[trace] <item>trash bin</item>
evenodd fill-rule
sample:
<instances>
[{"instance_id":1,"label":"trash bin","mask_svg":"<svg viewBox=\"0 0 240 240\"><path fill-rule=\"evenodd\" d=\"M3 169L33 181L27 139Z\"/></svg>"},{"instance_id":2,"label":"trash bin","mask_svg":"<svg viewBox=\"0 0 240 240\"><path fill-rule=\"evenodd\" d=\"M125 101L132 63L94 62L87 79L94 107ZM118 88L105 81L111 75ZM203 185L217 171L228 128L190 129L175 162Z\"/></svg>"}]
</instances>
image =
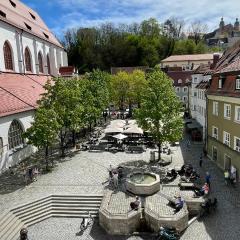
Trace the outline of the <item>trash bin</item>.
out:
<instances>
[{"instance_id":1,"label":"trash bin","mask_svg":"<svg viewBox=\"0 0 240 240\"><path fill-rule=\"evenodd\" d=\"M155 153L156 152L152 151L150 153L150 162L155 162Z\"/></svg>"}]
</instances>

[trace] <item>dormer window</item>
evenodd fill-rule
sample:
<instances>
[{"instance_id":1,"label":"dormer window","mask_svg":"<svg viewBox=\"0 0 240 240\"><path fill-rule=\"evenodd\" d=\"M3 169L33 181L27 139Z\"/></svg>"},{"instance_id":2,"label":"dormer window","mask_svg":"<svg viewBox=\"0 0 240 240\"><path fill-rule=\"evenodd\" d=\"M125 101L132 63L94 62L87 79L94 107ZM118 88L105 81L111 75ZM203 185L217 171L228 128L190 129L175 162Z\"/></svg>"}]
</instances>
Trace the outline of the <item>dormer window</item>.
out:
<instances>
[{"instance_id":1,"label":"dormer window","mask_svg":"<svg viewBox=\"0 0 240 240\"><path fill-rule=\"evenodd\" d=\"M11 0L9 0L10 4L15 8L16 8L16 3L15 3Z\"/></svg>"},{"instance_id":2,"label":"dormer window","mask_svg":"<svg viewBox=\"0 0 240 240\"><path fill-rule=\"evenodd\" d=\"M24 22L25 25L27 29L31 31L32 30L31 26L30 26L26 23Z\"/></svg>"},{"instance_id":3,"label":"dormer window","mask_svg":"<svg viewBox=\"0 0 240 240\"><path fill-rule=\"evenodd\" d=\"M236 89L240 90L240 75L238 75L236 79Z\"/></svg>"},{"instance_id":4,"label":"dormer window","mask_svg":"<svg viewBox=\"0 0 240 240\"><path fill-rule=\"evenodd\" d=\"M222 88L224 84L225 78L224 76L220 76L219 80L218 81L218 88L221 89Z\"/></svg>"},{"instance_id":5,"label":"dormer window","mask_svg":"<svg viewBox=\"0 0 240 240\"><path fill-rule=\"evenodd\" d=\"M49 36L45 33L43 31L44 36L48 39L49 39Z\"/></svg>"},{"instance_id":6,"label":"dormer window","mask_svg":"<svg viewBox=\"0 0 240 240\"><path fill-rule=\"evenodd\" d=\"M4 13L4 12L0 10L0 16L6 18L6 13Z\"/></svg>"},{"instance_id":7,"label":"dormer window","mask_svg":"<svg viewBox=\"0 0 240 240\"><path fill-rule=\"evenodd\" d=\"M178 81L178 84L181 84L182 82L182 80L180 78Z\"/></svg>"},{"instance_id":8,"label":"dormer window","mask_svg":"<svg viewBox=\"0 0 240 240\"><path fill-rule=\"evenodd\" d=\"M31 12L28 13L31 15L32 19L36 20L35 14L34 16Z\"/></svg>"}]
</instances>

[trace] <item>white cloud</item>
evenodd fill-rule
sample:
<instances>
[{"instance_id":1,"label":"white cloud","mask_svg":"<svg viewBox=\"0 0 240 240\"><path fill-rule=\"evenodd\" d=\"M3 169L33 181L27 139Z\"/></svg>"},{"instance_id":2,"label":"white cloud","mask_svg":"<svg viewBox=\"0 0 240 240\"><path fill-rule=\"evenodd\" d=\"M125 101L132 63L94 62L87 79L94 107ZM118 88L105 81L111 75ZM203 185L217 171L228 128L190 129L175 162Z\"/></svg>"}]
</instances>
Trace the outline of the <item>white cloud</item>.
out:
<instances>
[{"instance_id":1,"label":"white cloud","mask_svg":"<svg viewBox=\"0 0 240 240\"><path fill-rule=\"evenodd\" d=\"M53 29L57 35L61 35L62 32L68 28L76 27L95 26L108 21L116 23L125 23L138 22L151 17L157 18L161 22L165 21L168 18L173 16L179 18L184 19L187 24L194 21L200 21L208 25L210 30L212 30L217 27L221 16L223 16L226 23L233 23L236 17L240 16L240 7L239 0L228 0L230 1L214 0L211 1L207 0L196 1L188 0L170 0L166 1L152 0L52 0L51 4L59 5L66 14L59 19L56 20L56 28Z\"/></svg>"}]
</instances>

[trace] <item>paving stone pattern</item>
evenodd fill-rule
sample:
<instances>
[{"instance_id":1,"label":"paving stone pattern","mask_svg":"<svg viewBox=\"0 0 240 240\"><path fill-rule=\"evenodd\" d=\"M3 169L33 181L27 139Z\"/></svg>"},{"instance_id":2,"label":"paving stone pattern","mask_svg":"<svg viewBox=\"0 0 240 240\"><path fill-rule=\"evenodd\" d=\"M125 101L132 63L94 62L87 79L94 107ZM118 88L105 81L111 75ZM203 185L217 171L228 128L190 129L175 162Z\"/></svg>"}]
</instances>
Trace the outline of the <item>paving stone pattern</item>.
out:
<instances>
[{"instance_id":1,"label":"paving stone pattern","mask_svg":"<svg viewBox=\"0 0 240 240\"><path fill-rule=\"evenodd\" d=\"M107 186L108 174L108 168L111 163L115 167L121 164L127 164L133 161L142 160L148 163L150 156L150 150L146 150L148 151L141 154L112 153L106 152L80 152L72 157L68 157L54 168L53 172L39 177L38 181L25 186L18 180L17 175L4 174L4 177L0 176L0 211L11 208L18 205L52 194L68 194L103 193ZM173 162L167 167L178 167L184 163L191 163L204 179L206 171L210 172L212 177L211 182L211 192L210 196L217 197L219 203L216 212L193 223L184 233L181 239L186 240L223 240L227 239L234 240L238 240L240 235L240 230L239 226L240 218L240 189L239 184L235 187L225 185L224 181L223 172L211 161L204 158L202 168L199 167L199 157L202 150L202 145L197 145L191 144L190 149L187 149L186 144L187 138L180 143L180 147L176 147L173 153ZM73 239L94 239L98 240L119 239L151 239L151 237L115 237L106 235L95 223L92 229L83 236L76 236L79 220L69 219L48 219L50 220L37 224L29 229L30 239L46 240ZM174 194L176 190L164 187L161 191Z\"/></svg>"}]
</instances>

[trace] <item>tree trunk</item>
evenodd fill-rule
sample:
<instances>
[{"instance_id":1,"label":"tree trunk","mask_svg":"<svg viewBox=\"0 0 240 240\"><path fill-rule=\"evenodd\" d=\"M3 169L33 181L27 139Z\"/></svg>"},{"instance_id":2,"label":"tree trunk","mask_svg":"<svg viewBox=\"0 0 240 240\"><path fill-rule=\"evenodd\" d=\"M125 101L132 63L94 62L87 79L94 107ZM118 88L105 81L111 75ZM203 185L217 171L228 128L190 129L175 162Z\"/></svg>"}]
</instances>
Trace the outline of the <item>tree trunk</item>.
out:
<instances>
[{"instance_id":1,"label":"tree trunk","mask_svg":"<svg viewBox=\"0 0 240 240\"><path fill-rule=\"evenodd\" d=\"M158 161L162 160L161 159L161 143L158 143Z\"/></svg>"},{"instance_id":2,"label":"tree trunk","mask_svg":"<svg viewBox=\"0 0 240 240\"><path fill-rule=\"evenodd\" d=\"M45 158L46 168L46 172L47 172L49 168L48 155L48 147L49 149L48 144L45 148Z\"/></svg>"},{"instance_id":3,"label":"tree trunk","mask_svg":"<svg viewBox=\"0 0 240 240\"><path fill-rule=\"evenodd\" d=\"M72 130L72 142L74 148L76 144L76 131L74 130Z\"/></svg>"},{"instance_id":4,"label":"tree trunk","mask_svg":"<svg viewBox=\"0 0 240 240\"><path fill-rule=\"evenodd\" d=\"M130 101L129 106L129 116L131 119L132 115L132 103Z\"/></svg>"},{"instance_id":5,"label":"tree trunk","mask_svg":"<svg viewBox=\"0 0 240 240\"><path fill-rule=\"evenodd\" d=\"M62 129L60 132L60 136L61 142L60 143L61 153L61 157L64 157L65 155L65 149L64 142L65 138Z\"/></svg>"}]
</instances>

